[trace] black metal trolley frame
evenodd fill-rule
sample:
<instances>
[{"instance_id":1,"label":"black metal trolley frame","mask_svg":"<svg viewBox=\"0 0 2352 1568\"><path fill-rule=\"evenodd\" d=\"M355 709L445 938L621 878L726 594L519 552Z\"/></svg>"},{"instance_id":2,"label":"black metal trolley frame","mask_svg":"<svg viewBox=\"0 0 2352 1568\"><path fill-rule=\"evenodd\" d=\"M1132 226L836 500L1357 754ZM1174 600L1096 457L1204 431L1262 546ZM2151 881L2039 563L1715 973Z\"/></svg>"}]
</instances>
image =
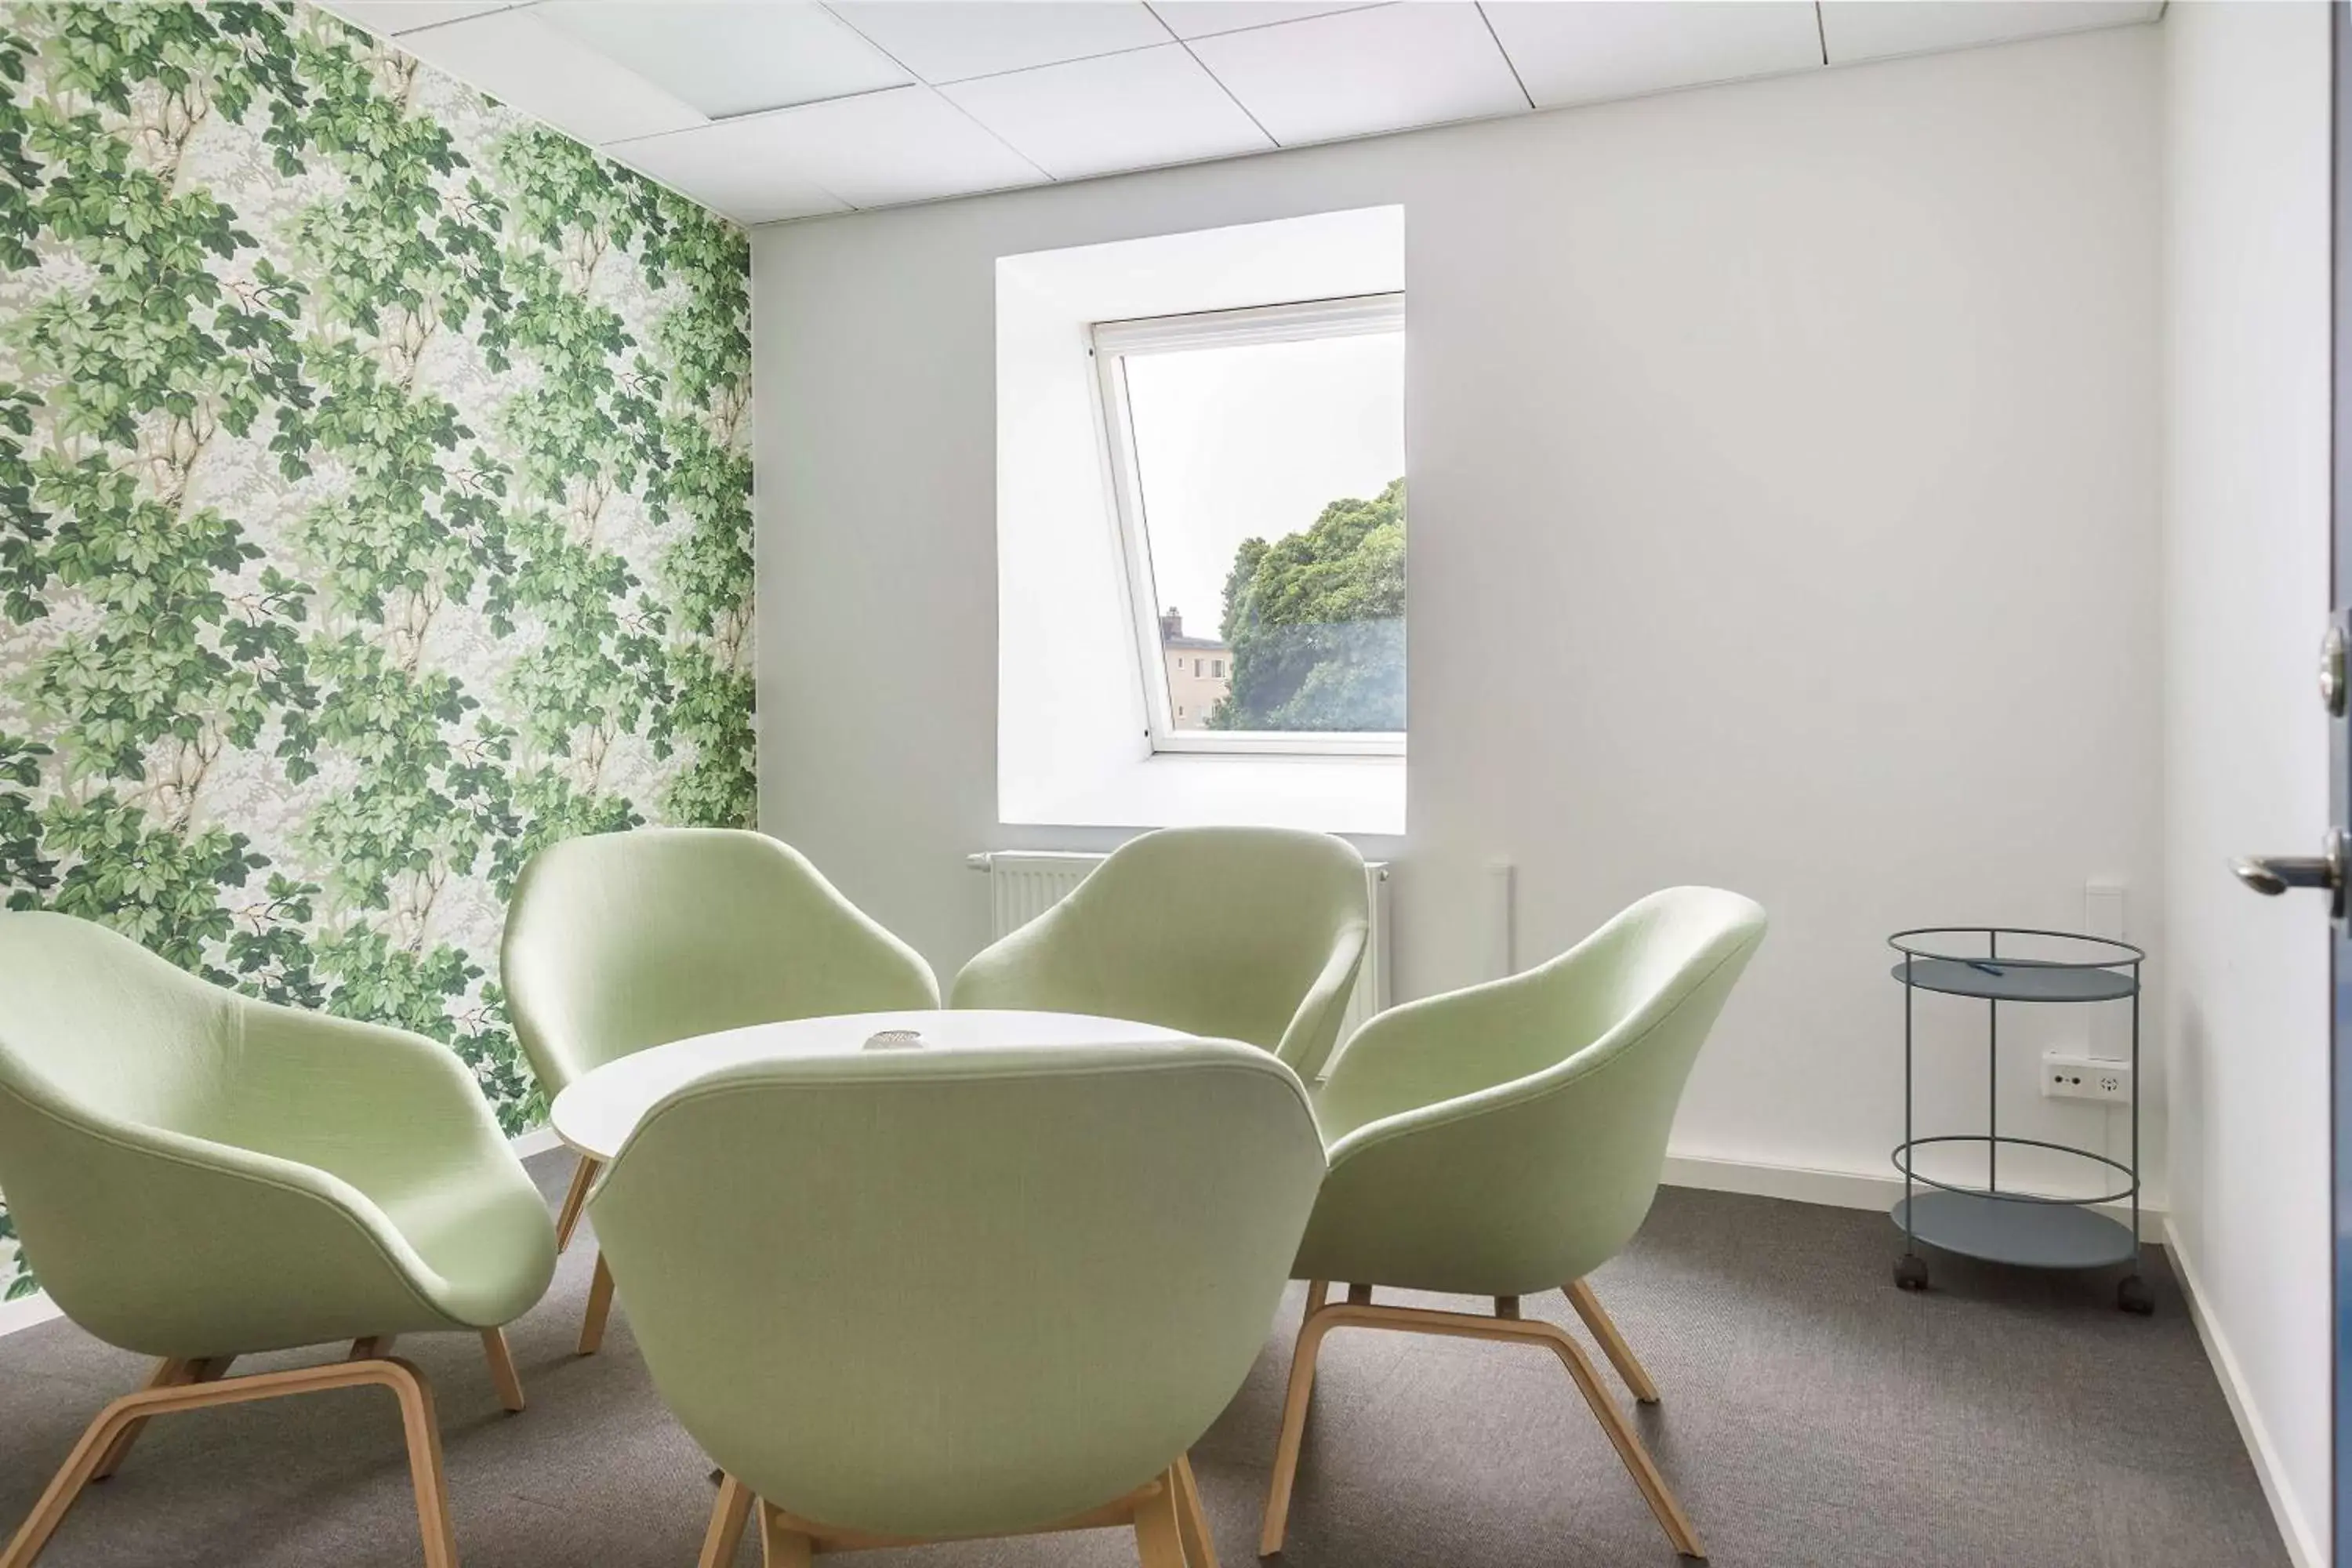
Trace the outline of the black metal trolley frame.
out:
<instances>
[{"instance_id":1,"label":"black metal trolley frame","mask_svg":"<svg viewBox=\"0 0 2352 1568\"><path fill-rule=\"evenodd\" d=\"M2118 940L2036 928L1923 927L1896 932L1887 942L1900 955L1891 973L1903 986L1905 1002L1905 1130L1891 1158L1905 1178L1905 1194L1890 1216L1905 1234L1905 1249L1895 1268L1895 1283L1906 1290L1925 1289L1929 1276L1917 1245L1990 1261L2043 1268L2095 1268L2128 1263L2131 1270L2117 1285L2117 1305L2126 1311L2147 1314L2154 1301L2140 1274L2140 971L2145 951ZM2077 1004L2126 1000L2131 1005L2129 1163L2085 1148L1999 1132L1999 1010L2001 1003ZM1982 1133L1916 1134L1914 1104L1915 998L1921 989L1987 1002L1987 1131ZM1999 1188L1999 1155L2003 1145L2047 1149L2106 1166L2125 1178L2119 1189L2087 1197L2063 1198ZM1986 1183L1980 1187L1940 1180L1917 1172L1916 1151L1928 1144L1981 1143L1986 1146ZM2002 940L2082 943L2084 959L2000 956ZM2128 1227L2093 1206L2126 1202L2131 1215ZM1982 943L1980 954L1947 951Z\"/></svg>"}]
</instances>

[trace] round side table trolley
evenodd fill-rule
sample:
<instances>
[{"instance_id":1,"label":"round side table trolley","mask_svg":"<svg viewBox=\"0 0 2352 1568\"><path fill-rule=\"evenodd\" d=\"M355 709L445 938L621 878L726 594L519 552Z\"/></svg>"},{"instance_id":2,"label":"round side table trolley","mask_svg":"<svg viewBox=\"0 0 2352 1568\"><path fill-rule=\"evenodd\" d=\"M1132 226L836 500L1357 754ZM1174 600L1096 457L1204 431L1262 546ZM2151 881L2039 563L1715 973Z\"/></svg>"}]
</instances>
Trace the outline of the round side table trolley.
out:
<instances>
[{"instance_id":1,"label":"round side table trolley","mask_svg":"<svg viewBox=\"0 0 2352 1568\"><path fill-rule=\"evenodd\" d=\"M1908 1291L1926 1289L1928 1269L1917 1246L1999 1263L2042 1268L2088 1269L2129 1263L2132 1270L2117 1286L2119 1308L2143 1315L2153 1310L2153 1299L2139 1273L2139 994L2144 950L2117 940L2025 928L1943 927L1901 931L1887 940L1900 955L1891 973L1905 990L1905 1134L1892 1159L1905 1177L1905 1195L1891 1213L1906 1241L1895 1270L1895 1283ZM2127 1163L2093 1150L1999 1131L1999 1026L2001 1004L2086 1004L2127 1001L2130 1007L2130 1155ZM1913 1023L1916 994L1923 990L1982 1000L1987 1004L1987 1131L1918 1136L1915 1129ZM2000 1186L2000 1157L2004 1147L2054 1151L2106 1169L2115 1190L2080 1198L2061 1198ZM1916 1152L1928 1145L1979 1144L1985 1148L1985 1183L1979 1187L1941 1180L1918 1172ZM2092 1206L2129 1202L2128 1226ZM2002 956L2004 944L2013 954L2031 949L2036 956Z\"/></svg>"}]
</instances>

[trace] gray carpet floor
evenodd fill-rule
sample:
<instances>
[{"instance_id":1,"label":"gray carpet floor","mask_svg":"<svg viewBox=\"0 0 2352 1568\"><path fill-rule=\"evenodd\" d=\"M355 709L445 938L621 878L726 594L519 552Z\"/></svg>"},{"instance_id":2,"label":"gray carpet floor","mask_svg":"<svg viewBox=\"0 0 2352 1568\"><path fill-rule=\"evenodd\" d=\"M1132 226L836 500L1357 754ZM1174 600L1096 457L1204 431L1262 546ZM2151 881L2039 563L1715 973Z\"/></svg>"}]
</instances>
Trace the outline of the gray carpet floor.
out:
<instances>
[{"instance_id":1,"label":"gray carpet floor","mask_svg":"<svg viewBox=\"0 0 2352 1568\"><path fill-rule=\"evenodd\" d=\"M2147 1261L2158 1312L2147 1321L2114 1310L2111 1279L2013 1274L1938 1260L1935 1290L1915 1299L1890 1283L1895 1238L1884 1215L1667 1189L1632 1249L1595 1277L1596 1287L1664 1393L1639 1423L1719 1566L1885 1565L2261 1568L2288 1561L2161 1252ZM1297 1568L1615 1568L1676 1561L1556 1360L1528 1348L1341 1331L1326 1344L1285 1561ZM468 1568L690 1568L712 1498L702 1458L658 1403L620 1312L600 1356L571 1353L588 1280L589 1250L575 1243L548 1299L509 1333L530 1408L500 1412L470 1336L422 1336L401 1342L438 1391L459 1544ZM152 1427L118 1477L87 1494L43 1560L43 1568L409 1568L420 1559L395 1415L383 1394L369 1389L170 1417ZM60 1321L0 1340L0 1532L11 1531L93 1413L147 1368ZM1295 1287L1250 1381L1193 1454L1222 1559L1251 1563L1299 1301ZM1129 1537L1101 1533L860 1555L876 1568L1133 1564ZM552 1203L571 1166L559 1153L532 1162ZM1558 1294L1526 1310L1573 1324Z\"/></svg>"}]
</instances>

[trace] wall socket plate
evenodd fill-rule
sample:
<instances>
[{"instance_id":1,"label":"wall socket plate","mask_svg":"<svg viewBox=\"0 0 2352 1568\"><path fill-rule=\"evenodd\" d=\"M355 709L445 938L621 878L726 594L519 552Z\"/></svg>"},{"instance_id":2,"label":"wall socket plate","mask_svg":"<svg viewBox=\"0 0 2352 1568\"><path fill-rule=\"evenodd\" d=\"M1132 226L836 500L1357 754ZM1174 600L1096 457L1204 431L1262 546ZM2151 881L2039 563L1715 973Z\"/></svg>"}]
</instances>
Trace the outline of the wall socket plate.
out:
<instances>
[{"instance_id":1,"label":"wall socket plate","mask_svg":"<svg viewBox=\"0 0 2352 1568\"><path fill-rule=\"evenodd\" d=\"M2133 1089L2133 1067L2128 1061L2095 1058L2078 1053L2051 1049L2042 1053L2041 1093L2046 1098L2076 1099L2114 1103L2129 1103Z\"/></svg>"}]
</instances>

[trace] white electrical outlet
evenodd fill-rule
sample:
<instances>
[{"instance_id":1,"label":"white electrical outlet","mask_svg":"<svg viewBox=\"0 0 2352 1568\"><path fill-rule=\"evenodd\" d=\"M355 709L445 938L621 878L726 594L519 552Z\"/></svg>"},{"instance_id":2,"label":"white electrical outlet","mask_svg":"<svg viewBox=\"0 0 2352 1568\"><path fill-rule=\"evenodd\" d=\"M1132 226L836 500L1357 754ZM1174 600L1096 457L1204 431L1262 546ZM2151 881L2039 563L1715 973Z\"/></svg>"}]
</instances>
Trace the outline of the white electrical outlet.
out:
<instances>
[{"instance_id":1,"label":"white electrical outlet","mask_svg":"<svg viewBox=\"0 0 2352 1568\"><path fill-rule=\"evenodd\" d=\"M2132 1098L2132 1065L2128 1062L2053 1050L2042 1054L2042 1094L2046 1098L2066 1098L2126 1104Z\"/></svg>"}]
</instances>

